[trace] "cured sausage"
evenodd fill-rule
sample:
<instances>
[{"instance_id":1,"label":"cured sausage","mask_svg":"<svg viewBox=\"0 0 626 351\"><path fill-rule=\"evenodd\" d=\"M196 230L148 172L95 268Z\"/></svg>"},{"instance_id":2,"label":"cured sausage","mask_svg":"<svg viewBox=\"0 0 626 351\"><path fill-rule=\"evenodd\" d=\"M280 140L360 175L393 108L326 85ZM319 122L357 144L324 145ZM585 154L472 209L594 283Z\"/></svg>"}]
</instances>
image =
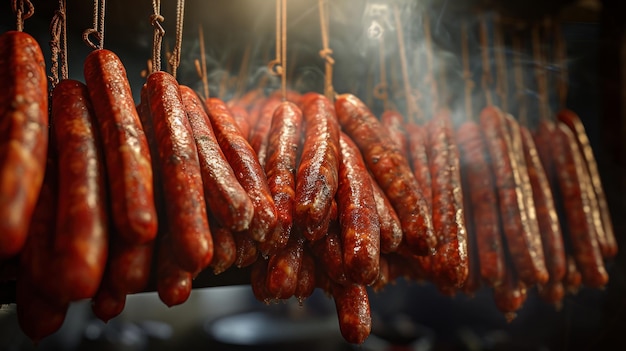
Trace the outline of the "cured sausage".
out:
<instances>
[{"instance_id":1,"label":"cured sausage","mask_svg":"<svg viewBox=\"0 0 626 351\"><path fill-rule=\"evenodd\" d=\"M321 239L311 243L311 249L317 259L320 270L333 281L339 284L345 284L348 280L344 264L343 252L344 252L340 237L340 229L338 221L331 221L327 234Z\"/></svg>"},{"instance_id":2,"label":"cured sausage","mask_svg":"<svg viewBox=\"0 0 626 351\"><path fill-rule=\"evenodd\" d=\"M301 159L296 176L295 209L294 214L295 225L303 234L306 239L310 241L318 240L326 233L330 220L329 216L331 205L337 191L338 183L338 171L340 159L339 140L339 128L332 103L322 95L315 93L308 93L303 96L301 108L303 113L305 130L304 141L302 148Z\"/></svg>"},{"instance_id":3,"label":"cured sausage","mask_svg":"<svg viewBox=\"0 0 626 351\"><path fill-rule=\"evenodd\" d=\"M155 206L150 152L146 138L135 106L131 89L126 75L126 71L120 59L111 51L101 49L90 52L84 63L84 76L98 124L99 132L102 139L108 177L108 184L112 215L116 233L130 243L144 243L154 239L157 231L157 216Z\"/></svg>"},{"instance_id":4,"label":"cured sausage","mask_svg":"<svg viewBox=\"0 0 626 351\"><path fill-rule=\"evenodd\" d=\"M267 275L268 271L267 269L268 263L266 259L260 258L253 263L251 272L250 277L250 282L253 294L257 300L266 303L264 304L269 304L272 300L268 291L267 290Z\"/></svg>"},{"instance_id":5,"label":"cured sausage","mask_svg":"<svg viewBox=\"0 0 626 351\"><path fill-rule=\"evenodd\" d=\"M254 207L248 195L235 176L234 172L220 148L214 133L203 103L192 89L186 86L180 86L181 96L193 135L199 159L205 198L210 211L220 224L231 231L240 231L248 229L254 213Z\"/></svg>"},{"instance_id":6,"label":"cured sausage","mask_svg":"<svg viewBox=\"0 0 626 351\"><path fill-rule=\"evenodd\" d=\"M267 99L260 110L259 117L253 128L251 128L249 136L250 144L256 153L259 163L264 169L267 158L267 151L269 135L275 110L281 103L281 98L274 96Z\"/></svg>"},{"instance_id":7,"label":"cured sausage","mask_svg":"<svg viewBox=\"0 0 626 351\"><path fill-rule=\"evenodd\" d=\"M408 151L409 149L408 145L408 141L404 119L401 113L395 110L388 110L383 112L381 116L381 122L391 137L396 143L397 146L404 156L408 155Z\"/></svg>"},{"instance_id":8,"label":"cured sausage","mask_svg":"<svg viewBox=\"0 0 626 351\"><path fill-rule=\"evenodd\" d=\"M247 139L249 138L251 127L249 123L250 116L249 118L248 112L245 108L237 104L233 105L228 105L234 120L241 133L243 137Z\"/></svg>"},{"instance_id":9,"label":"cured sausage","mask_svg":"<svg viewBox=\"0 0 626 351\"><path fill-rule=\"evenodd\" d=\"M17 255L22 249L26 240L28 227L42 184L45 171L48 142L48 96L44 57L36 40L26 32L10 31L0 35L0 110L0 188L0 261Z\"/></svg>"},{"instance_id":10,"label":"cured sausage","mask_svg":"<svg viewBox=\"0 0 626 351\"><path fill-rule=\"evenodd\" d=\"M363 102L353 95L345 94L336 98L335 105L338 119L345 133L349 135L359 148L368 167L394 207L400 219L406 241L416 254L425 255L436 247L437 239L433 232L432 221L427 202L413 174L406 158L398 149L383 128L380 123Z\"/></svg>"},{"instance_id":11,"label":"cured sausage","mask_svg":"<svg viewBox=\"0 0 626 351\"><path fill-rule=\"evenodd\" d=\"M214 248L214 254L210 265L213 269L213 273L217 275L222 273L232 266L235 262L237 257L237 246L232 232L228 229L222 227L214 221L210 221L211 228L211 232L213 236Z\"/></svg>"},{"instance_id":12,"label":"cured sausage","mask_svg":"<svg viewBox=\"0 0 626 351\"><path fill-rule=\"evenodd\" d=\"M270 297L274 299L287 299L294 295L297 287L299 273L302 262L302 255L305 239L298 235L291 235L288 245L270 256L268 261L266 289Z\"/></svg>"},{"instance_id":13,"label":"cured sausage","mask_svg":"<svg viewBox=\"0 0 626 351\"><path fill-rule=\"evenodd\" d=\"M59 330L64 322L69 305L68 303L53 303L43 297L38 290L29 279L18 279L16 287L16 309L18 322L21 330L33 341L37 342Z\"/></svg>"},{"instance_id":14,"label":"cured sausage","mask_svg":"<svg viewBox=\"0 0 626 351\"><path fill-rule=\"evenodd\" d=\"M356 284L341 285L339 284L332 284L332 294L336 307L341 334L347 342L354 344L362 344L369 335L371 331L371 316L369 300L365 286Z\"/></svg>"},{"instance_id":15,"label":"cured sausage","mask_svg":"<svg viewBox=\"0 0 626 351\"><path fill-rule=\"evenodd\" d=\"M192 274L186 270L182 269L178 264L171 249L170 234L164 234L159 243L157 263L157 292L160 299L166 306L170 307L184 303L189 298L192 288Z\"/></svg>"},{"instance_id":16,"label":"cured sausage","mask_svg":"<svg viewBox=\"0 0 626 351\"><path fill-rule=\"evenodd\" d=\"M295 172L302 121L302 114L300 110L295 104L288 102L283 102L276 108L270 127L265 171L268 183L277 212L277 227L260 246L263 252L267 254L285 247L292 231L295 200L296 177Z\"/></svg>"},{"instance_id":17,"label":"cured sausage","mask_svg":"<svg viewBox=\"0 0 626 351\"><path fill-rule=\"evenodd\" d=\"M92 299L91 304L92 310L95 316L105 323L122 313L126 303L126 294L117 292L114 291L106 281L99 289L95 296Z\"/></svg>"},{"instance_id":18,"label":"cured sausage","mask_svg":"<svg viewBox=\"0 0 626 351\"><path fill-rule=\"evenodd\" d=\"M302 254L302 261L299 273L298 274L297 283L294 295L301 305L304 301L304 300L313 294L316 284L315 278L316 276L316 267L315 260L311 252L305 247Z\"/></svg>"},{"instance_id":19,"label":"cured sausage","mask_svg":"<svg viewBox=\"0 0 626 351\"><path fill-rule=\"evenodd\" d=\"M218 98L209 98L205 102L212 125L219 144L223 152L234 171L238 180L252 201L255 211L249 228L246 232L255 240L259 242L265 241L268 234L272 233L277 224L277 217L275 205L263 169L260 164L253 149L241 134L225 104Z\"/></svg>"},{"instance_id":20,"label":"cured sausage","mask_svg":"<svg viewBox=\"0 0 626 351\"><path fill-rule=\"evenodd\" d=\"M236 252L235 267L241 268L249 266L253 264L257 259L259 255L259 251L257 245L257 243L244 233L234 233L234 237L236 246Z\"/></svg>"},{"instance_id":21,"label":"cured sausage","mask_svg":"<svg viewBox=\"0 0 626 351\"><path fill-rule=\"evenodd\" d=\"M150 74L146 83L150 105L150 109L158 149L160 170L162 174L163 191L169 228L171 235L172 251L181 268L191 272L197 272L205 268L210 263L213 253L213 244L207 217L207 213L199 159L191 127L186 114L176 79L168 73L160 71Z\"/></svg>"},{"instance_id":22,"label":"cured sausage","mask_svg":"<svg viewBox=\"0 0 626 351\"><path fill-rule=\"evenodd\" d=\"M380 251L383 253L395 252L401 244L403 235L400 221L395 211L383 191L370 174L369 175L370 181L372 188L380 224Z\"/></svg>"},{"instance_id":23,"label":"cured sausage","mask_svg":"<svg viewBox=\"0 0 626 351\"><path fill-rule=\"evenodd\" d=\"M154 241L143 244L139 244L135 245L126 243L122 240L114 240L111 247L104 279L108 280L107 284L111 293L117 294L119 296L143 292L147 286L150 277L154 246Z\"/></svg>"},{"instance_id":24,"label":"cured sausage","mask_svg":"<svg viewBox=\"0 0 626 351\"><path fill-rule=\"evenodd\" d=\"M425 128L415 123L410 122L406 124L406 130L408 138L408 159L413 170L413 174L418 183L427 204L430 214L432 207L432 182L427 151L426 146L428 139Z\"/></svg>"},{"instance_id":25,"label":"cured sausage","mask_svg":"<svg viewBox=\"0 0 626 351\"><path fill-rule=\"evenodd\" d=\"M341 239L343 246L343 257L345 269L351 281L358 284L370 285L379 277L380 237L380 225L370 177L359 150L352 140L345 134L340 133L340 142L341 161L339 167L339 181L337 195L337 199L339 215L339 221L341 228Z\"/></svg>"}]
</instances>

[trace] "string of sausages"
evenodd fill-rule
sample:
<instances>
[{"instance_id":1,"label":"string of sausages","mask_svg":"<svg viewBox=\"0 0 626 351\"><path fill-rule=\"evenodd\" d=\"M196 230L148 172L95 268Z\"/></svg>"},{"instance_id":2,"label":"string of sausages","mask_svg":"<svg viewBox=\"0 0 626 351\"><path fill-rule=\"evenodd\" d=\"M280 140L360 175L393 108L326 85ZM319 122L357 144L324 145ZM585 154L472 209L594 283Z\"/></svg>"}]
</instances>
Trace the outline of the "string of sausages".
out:
<instances>
[{"instance_id":1,"label":"string of sausages","mask_svg":"<svg viewBox=\"0 0 626 351\"><path fill-rule=\"evenodd\" d=\"M29 34L13 31L0 35L0 75L7 83L0 86L0 112L8 127L1 129L0 160L0 263L16 265L16 301L20 327L35 341L43 338L60 328L70 302L91 298L94 313L105 322L122 313L127 295L145 291L153 274L159 296L168 307L187 301L196 275L207 269L218 275L230 269L250 267L250 284L255 297L267 303L295 297L302 303L318 288L334 298L342 334L349 343L362 344L372 331L368 290L379 291L400 278L434 283L444 295L473 294L481 285L493 289L495 304L509 319L523 306L527 289L537 286L546 300L558 305L564 293L581 287L600 288L608 283L604 261L616 256L617 247L595 159L579 117L571 110L561 110L553 120L544 119L533 132L490 102L476 119L454 124L450 110L440 109L423 125L399 120L394 133L407 133L399 140L355 94L338 94L333 102L317 92L258 94L228 102L216 97L202 97L156 65L141 90L141 101L135 105L123 62L100 44L84 61L85 84L64 78L53 88L48 112L48 84L41 47ZM160 22L156 11L152 24Z\"/></svg>"}]
</instances>

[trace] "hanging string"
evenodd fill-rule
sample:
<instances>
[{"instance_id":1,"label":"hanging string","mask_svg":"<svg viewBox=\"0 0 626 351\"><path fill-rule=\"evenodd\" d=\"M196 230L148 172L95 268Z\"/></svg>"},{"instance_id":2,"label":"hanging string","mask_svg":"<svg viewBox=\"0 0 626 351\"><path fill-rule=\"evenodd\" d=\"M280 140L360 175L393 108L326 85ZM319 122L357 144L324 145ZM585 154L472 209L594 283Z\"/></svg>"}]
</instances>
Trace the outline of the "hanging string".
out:
<instances>
[{"instance_id":1,"label":"hanging string","mask_svg":"<svg viewBox=\"0 0 626 351\"><path fill-rule=\"evenodd\" d=\"M24 21L29 18L34 14L34 7L32 3L28 0L12 0L12 7L13 11L16 15L16 27L17 31L23 31Z\"/></svg>"},{"instance_id":2,"label":"hanging string","mask_svg":"<svg viewBox=\"0 0 626 351\"><path fill-rule=\"evenodd\" d=\"M282 52L281 47L282 43L281 36L281 0L275 0L275 21L276 19L275 28L275 58L269 62L268 67L271 73L275 75L282 75L283 69L281 62L281 54Z\"/></svg>"},{"instance_id":3,"label":"hanging string","mask_svg":"<svg viewBox=\"0 0 626 351\"><path fill-rule=\"evenodd\" d=\"M388 96L388 88L386 68L385 52L384 39L384 35L382 35L378 38L379 60L379 76L380 82L374 87L373 94L374 97L382 101L384 110L386 111L390 110L390 106Z\"/></svg>"},{"instance_id":4,"label":"hanging string","mask_svg":"<svg viewBox=\"0 0 626 351\"><path fill-rule=\"evenodd\" d=\"M513 50L515 51L514 60L513 67L514 65L514 78L516 90L517 92L519 109L518 116L519 119L525 121L527 120L527 111L526 96L524 92L524 78L521 59L523 50L522 44L518 33L512 37Z\"/></svg>"},{"instance_id":5,"label":"hanging string","mask_svg":"<svg viewBox=\"0 0 626 351\"><path fill-rule=\"evenodd\" d=\"M246 47L241 62L238 74L237 82L237 86L235 94L235 98L242 96L246 88L248 78L250 61L252 46L252 41L250 41Z\"/></svg>"},{"instance_id":6,"label":"hanging string","mask_svg":"<svg viewBox=\"0 0 626 351\"><path fill-rule=\"evenodd\" d=\"M542 119L547 120L549 117L546 73L544 66L545 61L542 56L541 49L541 43L540 26L537 24L533 26L531 31L532 39L532 47L535 64L535 75L537 83L538 92L540 107L540 114Z\"/></svg>"},{"instance_id":7,"label":"hanging string","mask_svg":"<svg viewBox=\"0 0 626 351\"><path fill-rule=\"evenodd\" d=\"M425 38L427 70L425 78L425 84L429 85L431 90L430 94L432 110L433 113L439 109L439 98L437 82L435 78L434 71L434 66L432 37L430 23L430 19L428 15L424 13L423 18L423 25Z\"/></svg>"},{"instance_id":8,"label":"hanging string","mask_svg":"<svg viewBox=\"0 0 626 351\"><path fill-rule=\"evenodd\" d=\"M175 44L174 49L168 61L170 66L173 77L176 78L177 74L177 70L180 64L181 51L182 47L183 28L184 18L184 14L185 0L177 0L176 19L176 40Z\"/></svg>"},{"instance_id":9,"label":"hanging string","mask_svg":"<svg viewBox=\"0 0 626 351\"><path fill-rule=\"evenodd\" d=\"M66 0L59 0L59 6L52 19L50 27L51 39L49 43L51 50L51 74L48 78L51 85L51 91L59 83L59 71L61 75L61 79L68 79L67 47L66 24ZM60 59L61 63L59 66L59 60Z\"/></svg>"},{"instance_id":10,"label":"hanging string","mask_svg":"<svg viewBox=\"0 0 626 351\"><path fill-rule=\"evenodd\" d=\"M197 72L202 81L204 96L205 100L209 98L209 90L207 70L206 55L204 40L204 33L203 28L201 23L199 26L199 33L200 59L201 63L196 59L194 62Z\"/></svg>"},{"instance_id":11,"label":"hanging string","mask_svg":"<svg viewBox=\"0 0 626 351\"><path fill-rule=\"evenodd\" d=\"M333 51L329 45L329 21L328 0L318 0L318 4L320 17L320 25L323 49L319 53L321 58L325 60L325 76L324 95L331 101L333 101L335 93L333 85L333 66L335 62L332 57Z\"/></svg>"},{"instance_id":12,"label":"hanging string","mask_svg":"<svg viewBox=\"0 0 626 351\"><path fill-rule=\"evenodd\" d=\"M283 69L281 76L281 82L282 96L283 100L286 100L287 94L287 69L286 71L287 63L287 0L282 0L281 29L281 50L282 48L281 57L281 65Z\"/></svg>"},{"instance_id":13,"label":"hanging string","mask_svg":"<svg viewBox=\"0 0 626 351\"><path fill-rule=\"evenodd\" d=\"M473 120L472 91L475 85L472 79L472 76L470 68L469 55L469 49L467 28L467 24L466 20L462 20L461 25L462 54L463 76L465 83L465 106L466 116L467 120Z\"/></svg>"},{"instance_id":14,"label":"hanging string","mask_svg":"<svg viewBox=\"0 0 626 351\"><path fill-rule=\"evenodd\" d=\"M152 72L161 71L161 53L162 43L165 32L161 24L164 20L164 17L160 15L161 1L159 0L153 0L152 3L153 9L153 13L150 17L151 24L154 28L153 38L152 65Z\"/></svg>"},{"instance_id":15,"label":"hanging string","mask_svg":"<svg viewBox=\"0 0 626 351\"><path fill-rule=\"evenodd\" d=\"M424 117L422 112L417 105L410 83L409 78L407 59L402 24L400 18L400 13L397 4L394 3L394 13L399 53L404 86L404 91L406 102L406 108L407 120L412 121L416 121L420 123L424 122Z\"/></svg>"},{"instance_id":16,"label":"hanging string","mask_svg":"<svg viewBox=\"0 0 626 351\"><path fill-rule=\"evenodd\" d=\"M93 11L93 26L83 32L83 39L84 43L94 50L99 49L103 49L104 37L104 25L105 11L106 5L105 0L94 0ZM90 36L93 35L98 42L98 45L91 41Z\"/></svg>"},{"instance_id":17,"label":"hanging string","mask_svg":"<svg viewBox=\"0 0 626 351\"><path fill-rule=\"evenodd\" d=\"M496 27L494 31L494 43L496 48L495 52L497 76L496 83L496 93L499 97L501 107L504 111L508 111L508 83L506 67L507 66L505 53L506 49L504 43L501 20L498 16L495 19Z\"/></svg>"},{"instance_id":18,"label":"hanging string","mask_svg":"<svg viewBox=\"0 0 626 351\"><path fill-rule=\"evenodd\" d=\"M569 75L567 59L567 48L561 29L560 23L558 23L553 25L554 36L555 40L555 59L560 71L557 82L557 91L561 110L567 106L568 85Z\"/></svg>"},{"instance_id":19,"label":"hanging string","mask_svg":"<svg viewBox=\"0 0 626 351\"><path fill-rule=\"evenodd\" d=\"M482 61L483 71L481 83L482 87L485 92L486 102L488 106L493 106L493 99L491 91L492 76L491 72L489 54L488 31L486 23L486 18L482 17L484 18L480 22L480 37Z\"/></svg>"}]
</instances>

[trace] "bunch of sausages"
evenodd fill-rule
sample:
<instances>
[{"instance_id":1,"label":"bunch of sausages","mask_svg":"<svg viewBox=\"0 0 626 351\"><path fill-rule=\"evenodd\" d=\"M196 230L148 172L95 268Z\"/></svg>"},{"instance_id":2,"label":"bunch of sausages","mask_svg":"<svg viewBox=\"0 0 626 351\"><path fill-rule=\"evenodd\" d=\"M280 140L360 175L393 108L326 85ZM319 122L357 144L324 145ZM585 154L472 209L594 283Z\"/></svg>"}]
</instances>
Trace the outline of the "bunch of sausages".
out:
<instances>
[{"instance_id":1,"label":"bunch of sausages","mask_svg":"<svg viewBox=\"0 0 626 351\"><path fill-rule=\"evenodd\" d=\"M598 289L609 280L603 263L617 254L617 247L597 166L582 124L574 112L562 110L554 121L542 121L534 133L495 106L485 107L478 120L454 124L449 110L442 109L426 124L409 123L396 111L388 111L378 118L355 95L343 94L332 101L315 92L264 95L257 89L227 103L217 98L203 98L164 71L151 72L142 88L140 104L134 103L124 66L113 52L102 49L91 52L84 62L84 82L66 79L53 88L48 112L48 89L43 56L36 40L23 32L8 32L0 36L0 187L0 259L4 274L13 264L17 283L16 303L20 326L35 341L60 329L70 302L91 298L94 314L106 322L123 311L126 295L144 291L153 278L160 298L168 307L186 302L197 274L209 268L217 275L233 267L251 267L250 285L257 299L268 302L296 297L301 303L319 287L335 300L341 333L349 343L361 344L372 331L368 290L378 291L399 278L434 283L443 294L473 293L483 285L493 289L496 306L510 319L526 300L526 289L536 286L545 300L558 305L566 291L574 292L582 285Z\"/></svg>"}]
</instances>

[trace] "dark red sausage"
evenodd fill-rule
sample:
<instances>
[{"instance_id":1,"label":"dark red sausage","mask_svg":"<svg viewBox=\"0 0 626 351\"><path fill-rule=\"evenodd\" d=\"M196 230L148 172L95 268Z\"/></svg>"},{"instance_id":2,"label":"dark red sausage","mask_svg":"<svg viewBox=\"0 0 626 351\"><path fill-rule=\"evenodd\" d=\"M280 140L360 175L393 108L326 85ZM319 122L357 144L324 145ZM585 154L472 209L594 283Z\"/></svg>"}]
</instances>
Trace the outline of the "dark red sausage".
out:
<instances>
[{"instance_id":1,"label":"dark red sausage","mask_svg":"<svg viewBox=\"0 0 626 351\"><path fill-rule=\"evenodd\" d=\"M192 274L179 266L173 254L169 235L165 234L159 243L157 263L157 292L160 299L166 306L170 307L184 303L189 298L192 288Z\"/></svg>"},{"instance_id":2,"label":"dark red sausage","mask_svg":"<svg viewBox=\"0 0 626 351\"><path fill-rule=\"evenodd\" d=\"M481 287L482 281L480 262L480 255L478 248L475 227L473 221L473 214L474 210L471 203L469 191L469 185L466 177L463 177L463 193L464 213L467 236L468 273L466 279L463 283L461 289L466 295L473 297L476 291Z\"/></svg>"},{"instance_id":3,"label":"dark red sausage","mask_svg":"<svg viewBox=\"0 0 626 351\"><path fill-rule=\"evenodd\" d=\"M563 282L564 288L567 293L573 295L577 294L582 284L582 276L580 271L577 266L575 258L573 256L568 254L567 259L566 273Z\"/></svg>"},{"instance_id":4,"label":"dark red sausage","mask_svg":"<svg viewBox=\"0 0 626 351\"><path fill-rule=\"evenodd\" d=\"M369 300L365 286L354 284L342 285L332 284L332 294L336 307L341 334L347 342L354 344L362 344L368 337L371 331L371 316Z\"/></svg>"},{"instance_id":5,"label":"dark red sausage","mask_svg":"<svg viewBox=\"0 0 626 351\"><path fill-rule=\"evenodd\" d=\"M432 179L433 205L433 226L437 239L437 244L435 254L432 258L432 268L433 278L438 287L460 288L468 276L467 236L464 219L463 206L463 193L460 172L460 158L456 143L451 119L447 110L440 110L425 128L429 136L428 146L428 158Z\"/></svg>"},{"instance_id":6,"label":"dark red sausage","mask_svg":"<svg viewBox=\"0 0 626 351\"><path fill-rule=\"evenodd\" d=\"M379 292L383 290L390 282L390 273L388 260L386 255L381 255L380 260L379 276L377 277L376 281L372 284L372 288L375 292Z\"/></svg>"},{"instance_id":7,"label":"dark red sausage","mask_svg":"<svg viewBox=\"0 0 626 351\"><path fill-rule=\"evenodd\" d=\"M370 285L379 277L380 238L380 225L370 177L359 150L352 140L346 134L340 133L340 142L341 161L339 167L339 181L337 197L345 269L351 281L358 284Z\"/></svg>"},{"instance_id":8,"label":"dark red sausage","mask_svg":"<svg viewBox=\"0 0 626 351\"><path fill-rule=\"evenodd\" d=\"M297 299L301 305L304 301L304 300L313 294L316 284L315 278L317 269L316 267L315 260L310 250L305 247L302 254L302 261L299 273L298 274L296 289L294 295Z\"/></svg>"},{"instance_id":9,"label":"dark red sausage","mask_svg":"<svg viewBox=\"0 0 626 351\"><path fill-rule=\"evenodd\" d=\"M538 285L538 294L541 299L546 302L555 306L558 311L562 306L562 301L564 297L565 293L565 288L562 281L548 281L546 284Z\"/></svg>"},{"instance_id":10,"label":"dark red sausage","mask_svg":"<svg viewBox=\"0 0 626 351\"><path fill-rule=\"evenodd\" d=\"M396 251L401 244L403 235L400 221L395 211L383 191L370 174L370 178L380 224L380 249L382 253L388 253Z\"/></svg>"},{"instance_id":11,"label":"dark red sausage","mask_svg":"<svg viewBox=\"0 0 626 351\"><path fill-rule=\"evenodd\" d=\"M38 289L27 279L18 279L16 287L16 298L15 298L17 317L21 331L36 343L37 342L59 330L64 322L69 305L68 303L57 303L51 302L43 297Z\"/></svg>"},{"instance_id":12,"label":"dark red sausage","mask_svg":"<svg viewBox=\"0 0 626 351\"><path fill-rule=\"evenodd\" d=\"M0 35L0 121L0 209L0 260L14 256L21 251L25 243L29 224L44 177L48 142L48 91L44 57L37 41L25 32L9 31Z\"/></svg>"},{"instance_id":13,"label":"dark red sausage","mask_svg":"<svg viewBox=\"0 0 626 351\"><path fill-rule=\"evenodd\" d=\"M184 107L176 79L167 72L153 72L146 81L151 113L158 150L160 170L162 174L164 197L173 253L182 268L190 272L197 272L205 268L210 263L213 253L213 244L208 222L200 164L193 134Z\"/></svg>"},{"instance_id":14,"label":"dark red sausage","mask_svg":"<svg viewBox=\"0 0 626 351\"><path fill-rule=\"evenodd\" d=\"M294 295L297 287L299 273L302 262L302 255L305 239L299 235L291 235L288 245L269 256L266 286L267 291L270 297L274 299L288 299Z\"/></svg>"},{"instance_id":15,"label":"dark red sausage","mask_svg":"<svg viewBox=\"0 0 626 351\"><path fill-rule=\"evenodd\" d=\"M270 126L265 171L267 180L276 208L278 221L275 229L260 246L263 252L267 254L285 247L292 231L296 181L295 169L302 123L302 112L295 104L288 102L283 102L276 109Z\"/></svg>"},{"instance_id":16,"label":"dark red sausage","mask_svg":"<svg viewBox=\"0 0 626 351\"><path fill-rule=\"evenodd\" d=\"M297 171L296 180L296 190L294 219L296 226L308 240L313 241L320 239L327 230L329 223L329 212L338 187L338 172L340 152L339 147L339 128L332 103L322 95L315 93L308 93L303 96L301 108L304 116L305 133L300 164Z\"/></svg>"},{"instance_id":17,"label":"dark red sausage","mask_svg":"<svg viewBox=\"0 0 626 351\"><path fill-rule=\"evenodd\" d=\"M490 286L497 286L503 281L505 270L504 253L500 230L500 216L498 206L498 199L491 167L482 133L478 124L472 121L467 121L460 125L455 134L461 155L461 172L466 181L466 191L471 206L472 220L476 241L481 279Z\"/></svg>"},{"instance_id":18,"label":"dark red sausage","mask_svg":"<svg viewBox=\"0 0 626 351\"><path fill-rule=\"evenodd\" d=\"M381 122L391 137L396 143L403 155L408 155L408 151L409 149L408 144L408 139L405 125L404 118L401 113L395 110L388 110L383 112L381 116Z\"/></svg>"},{"instance_id":19,"label":"dark red sausage","mask_svg":"<svg viewBox=\"0 0 626 351\"><path fill-rule=\"evenodd\" d=\"M157 216L155 206L150 151L134 102L132 93L123 64L113 52L104 49L92 51L84 62L84 75L98 123L99 130L103 143L108 175L109 193L112 209L112 215L116 232L130 243L144 243L154 239L157 231Z\"/></svg>"},{"instance_id":20,"label":"dark red sausage","mask_svg":"<svg viewBox=\"0 0 626 351\"><path fill-rule=\"evenodd\" d=\"M336 221L331 221L327 234L323 238L312 243L311 248L318 262L319 269L325 273L331 280L339 284L344 284L348 282L345 267L344 268L343 248L340 237L340 232L339 223Z\"/></svg>"},{"instance_id":21,"label":"dark red sausage","mask_svg":"<svg viewBox=\"0 0 626 351\"><path fill-rule=\"evenodd\" d=\"M433 206L432 201L432 181L429 166L428 156L426 148L428 139L425 128L426 127L410 122L406 124L406 131L408 138L408 152L407 157L413 170L413 174L419 185L421 191L427 204L428 209L431 210Z\"/></svg>"},{"instance_id":22,"label":"dark red sausage","mask_svg":"<svg viewBox=\"0 0 626 351\"><path fill-rule=\"evenodd\" d=\"M612 223L611 217L596 160L589 140L583 124L578 115L574 112L565 108L557 113L557 118L568 126L575 136L582 155L583 160L590 179L590 191L589 196L592 207L594 211L594 223L596 227L600 249L604 258L613 258L617 253L618 249Z\"/></svg>"},{"instance_id":23,"label":"dark red sausage","mask_svg":"<svg viewBox=\"0 0 626 351\"><path fill-rule=\"evenodd\" d=\"M249 138L251 128L249 124L249 118L248 111L243 107L237 104L233 105L229 105L229 108L237 126L240 130L243 137L247 139Z\"/></svg>"},{"instance_id":24,"label":"dark red sausage","mask_svg":"<svg viewBox=\"0 0 626 351\"><path fill-rule=\"evenodd\" d=\"M589 186L584 176L585 168L575 137L569 128L564 123L558 123L554 136L552 146L552 154L562 201L565 209L568 237L573 250L573 255L585 285L592 287L602 287L608 282L608 277L600 250L596 235L589 203L588 193L584 187Z\"/></svg>"},{"instance_id":25,"label":"dark red sausage","mask_svg":"<svg viewBox=\"0 0 626 351\"><path fill-rule=\"evenodd\" d=\"M350 136L360 149L368 168L372 173L394 207L401 221L404 234L407 241L416 254L425 255L436 247L437 239L433 232L432 222L426 199L424 197L407 161L384 130L380 123L363 102L353 95L345 94L339 96L335 102L337 116L344 132Z\"/></svg>"},{"instance_id":26,"label":"dark red sausage","mask_svg":"<svg viewBox=\"0 0 626 351\"><path fill-rule=\"evenodd\" d=\"M520 176L516 161L511 149L511 142L505 118L502 112L497 107L486 107L481 111L480 120L490 158L498 195L502 227L514 266L521 280L527 284L547 281L548 275L542 255L541 247L536 247L533 242L533 238L529 224Z\"/></svg>"},{"instance_id":27,"label":"dark red sausage","mask_svg":"<svg viewBox=\"0 0 626 351\"><path fill-rule=\"evenodd\" d=\"M104 163L95 120L86 86L82 83L72 80L63 80L55 87L52 98L52 129L55 150L58 156L58 196L55 234L50 265L55 273L54 279L49 278L50 284L46 290L59 301L72 301L91 297L96 293L103 276L107 259L109 238Z\"/></svg>"},{"instance_id":28,"label":"dark red sausage","mask_svg":"<svg viewBox=\"0 0 626 351\"><path fill-rule=\"evenodd\" d=\"M214 223L215 221L210 221L211 228L211 232L213 236L214 248L214 254L210 265L213 269L213 273L216 275L222 273L232 266L235 262L237 257L237 246L232 232L216 223Z\"/></svg>"},{"instance_id":29,"label":"dark red sausage","mask_svg":"<svg viewBox=\"0 0 626 351\"><path fill-rule=\"evenodd\" d=\"M270 130L275 110L281 103L281 99L278 97L271 97L266 100L260 112L259 117L255 125L251 129L249 135L250 144L256 153L260 164L264 169L267 159L267 150Z\"/></svg>"},{"instance_id":30,"label":"dark red sausage","mask_svg":"<svg viewBox=\"0 0 626 351\"><path fill-rule=\"evenodd\" d=\"M255 212L247 233L256 241L263 242L269 234L273 232L277 224L277 217L275 205L263 169L259 163L254 151L238 129L226 105L219 99L210 97L205 103L217 139L223 152L234 171L237 178L248 194L253 203Z\"/></svg>"},{"instance_id":31,"label":"dark red sausage","mask_svg":"<svg viewBox=\"0 0 626 351\"><path fill-rule=\"evenodd\" d=\"M105 282L99 289L95 296L92 299L91 305L94 315L99 319L105 323L122 313L126 303L126 294L116 292Z\"/></svg>"},{"instance_id":32,"label":"dark red sausage","mask_svg":"<svg viewBox=\"0 0 626 351\"><path fill-rule=\"evenodd\" d=\"M110 254L108 258L107 269L105 273L105 278L108 282L110 292L121 296L122 295L138 293L144 291L148 283L150 277L152 260L154 248L154 242L135 245L126 243L122 240L115 240L111 245Z\"/></svg>"},{"instance_id":33,"label":"dark red sausage","mask_svg":"<svg viewBox=\"0 0 626 351\"><path fill-rule=\"evenodd\" d=\"M507 268L503 283L493 288L494 300L497 308L501 311L508 322L510 322L517 316L517 312L527 300L527 291L526 286L519 278L514 271L514 268L510 263Z\"/></svg>"},{"instance_id":34,"label":"dark red sausage","mask_svg":"<svg viewBox=\"0 0 626 351\"><path fill-rule=\"evenodd\" d=\"M248 195L235 176L234 172L220 148L214 133L203 103L192 89L186 86L180 86L181 96L191 128L197 149L204 188L204 194L208 207L213 215L224 227L233 231L247 230L254 214L254 206Z\"/></svg>"},{"instance_id":35,"label":"dark red sausage","mask_svg":"<svg viewBox=\"0 0 626 351\"><path fill-rule=\"evenodd\" d=\"M257 300L266 303L264 304L269 304L272 299L267 289L267 266L268 264L266 259L260 258L253 263L251 272L250 277L250 282L253 294Z\"/></svg>"},{"instance_id":36,"label":"dark red sausage","mask_svg":"<svg viewBox=\"0 0 626 351\"><path fill-rule=\"evenodd\" d=\"M239 268L246 267L254 263L257 259L259 255L259 251L256 242L250 238L247 234L241 233L234 233L234 237L236 246L236 253L235 266Z\"/></svg>"}]
</instances>

